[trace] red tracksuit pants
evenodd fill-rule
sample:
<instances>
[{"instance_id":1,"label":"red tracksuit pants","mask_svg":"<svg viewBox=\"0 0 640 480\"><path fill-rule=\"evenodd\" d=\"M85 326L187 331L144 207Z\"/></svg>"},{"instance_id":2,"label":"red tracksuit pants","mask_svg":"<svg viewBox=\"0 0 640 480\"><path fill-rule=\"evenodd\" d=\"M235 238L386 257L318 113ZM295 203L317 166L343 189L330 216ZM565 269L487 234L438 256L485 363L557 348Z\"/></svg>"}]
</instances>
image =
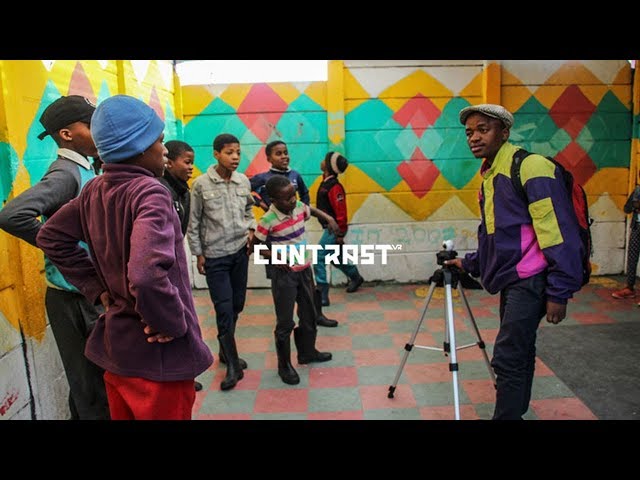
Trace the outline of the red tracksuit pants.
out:
<instances>
[{"instance_id":1,"label":"red tracksuit pants","mask_svg":"<svg viewBox=\"0 0 640 480\"><path fill-rule=\"evenodd\" d=\"M112 420L192 420L192 410L195 400L194 380L158 382L136 377L121 376L110 372L104 372L104 378L110 413Z\"/></svg>"}]
</instances>

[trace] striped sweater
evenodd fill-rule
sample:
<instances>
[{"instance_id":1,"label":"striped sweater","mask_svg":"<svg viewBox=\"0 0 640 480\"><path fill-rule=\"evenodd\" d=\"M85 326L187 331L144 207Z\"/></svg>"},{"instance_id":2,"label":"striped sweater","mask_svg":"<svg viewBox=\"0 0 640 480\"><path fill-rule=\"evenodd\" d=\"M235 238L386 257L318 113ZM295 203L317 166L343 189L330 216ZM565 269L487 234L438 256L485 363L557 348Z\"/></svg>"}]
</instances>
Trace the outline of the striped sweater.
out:
<instances>
[{"instance_id":1,"label":"striped sweater","mask_svg":"<svg viewBox=\"0 0 640 480\"><path fill-rule=\"evenodd\" d=\"M295 246L305 250L303 262L293 261L292 271L300 271L310 267L312 260L312 252L306 248L307 244L305 233L305 222L310 219L310 207L298 200L295 207L290 214L285 214L278 210L272 202L269 209L261 218L255 231L255 235L256 239L269 245L280 245ZM289 255L284 260L289 264Z\"/></svg>"}]
</instances>

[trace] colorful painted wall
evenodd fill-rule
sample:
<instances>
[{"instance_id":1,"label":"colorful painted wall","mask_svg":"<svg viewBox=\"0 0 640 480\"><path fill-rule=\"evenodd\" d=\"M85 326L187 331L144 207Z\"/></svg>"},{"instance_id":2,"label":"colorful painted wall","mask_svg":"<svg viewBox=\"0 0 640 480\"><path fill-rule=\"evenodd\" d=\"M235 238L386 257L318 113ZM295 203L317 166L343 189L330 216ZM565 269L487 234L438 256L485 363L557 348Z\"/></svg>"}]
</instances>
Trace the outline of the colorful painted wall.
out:
<instances>
[{"instance_id":1,"label":"colorful painted wall","mask_svg":"<svg viewBox=\"0 0 640 480\"><path fill-rule=\"evenodd\" d=\"M626 60L588 61L330 61L327 84L271 84L183 87L185 140L197 144L196 164L201 172L213 163L210 141L223 130L241 137L243 158L240 170L250 176L267 168L263 150L264 144L277 137L287 141L292 157L291 167L301 171L312 188L312 202L320 177L319 162L328 148L344 152L351 163L342 180L348 193L350 227L348 243L401 245L401 249L394 251L387 265L360 266L367 280L427 280L436 267L435 255L445 239L454 239L459 254L475 249L479 213L477 201L480 161L471 156L457 112L467 105L489 102L503 104L513 112L516 120L510 141L545 155L554 155L570 169L586 189L594 223L593 230L595 250L593 260L595 273L622 273L625 259L625 217L621 210L635 177L636 161L632 161L632 146L637 151L637 131L632 145L632 90L631 67ZM253 286L267 286L261 271L255 271L250 281ZM336 271L332 282L340 283L345 279ZM196 274L196 285L206 287L203 278ZM314 224L311 241L319 234Z\"/></svg>"},{"instance_id":2,"label":"colorful painted wall","mask_svg":"<svg viewBox=\"0 0 640 480\"><path fill-rule=\"evenodd\" d=\"M171 61L114 61L98 60L76 61L31 60L25 61L0 61L0 81L2 88L0 98L0 206L41 179L55 156L56 146L50 136L41 141L36 136L43 130L38 119L45 108L61 95L81 94L98 103L111 95L124 93L138 97L153 107L166 123L165 136L169 139L182 135L181 112L174 107L177 81ZM68 418L68 386L45 313L44 296L43 258L41 251L0 230L0 419L17 418L61 419Z\"/></svg>"}]
</instances>

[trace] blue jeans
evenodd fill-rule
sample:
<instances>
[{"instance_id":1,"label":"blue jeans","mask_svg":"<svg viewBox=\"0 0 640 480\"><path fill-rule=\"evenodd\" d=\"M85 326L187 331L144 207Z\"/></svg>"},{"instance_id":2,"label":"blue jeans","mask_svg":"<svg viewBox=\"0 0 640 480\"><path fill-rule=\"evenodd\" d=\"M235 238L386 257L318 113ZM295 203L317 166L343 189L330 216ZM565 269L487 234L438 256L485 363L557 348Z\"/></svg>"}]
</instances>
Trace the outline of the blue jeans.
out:
<instances>
[{"instance_id":1,"label":"blue jeans","mask_svg":"<svg viewBox=\"0 0 640 480\"><path fill-rule=\"evenodd\" d=\"M529 407L535 364L537 328L546 311L546 271L530 277L519 281L502 290L500 298L500 326L494 347L491 364L496 375L497 391L493 420L520 420Z\"/></svg>"},{"instance_id":2,"label":"blue jeans","mask_svg":"<svg viewBox=\"0 0 640 480\"><path fill-rule=\"evenodd\" d=\"M237 253L217 258L205 258L205 273L210 295L216 314L216 321L219 338L230 331L235 331L235 324L244 307L246 296L248 273L248 257L245 244Z\"/></svg>"},{"instance_id":3,"label":"blue jeans","mask_svg":"<svg viewBox=\"0 0 640 480\"><path fill-rule=\"evenodd\" d=\"M325 257L331 252L324 248L327 244L336 244L336 236L327 229L324 229L323 233L320 239L319 243L323 248L318 253L317 263L313 267L315 278L317 284L328 284L326 272ZM359 273L356 265L351 264L345 265L341 264L342 260L342 255L337 256L340 263L334 266L344 273L349 279L357 278Z\"/></svg>"}]
</instances>

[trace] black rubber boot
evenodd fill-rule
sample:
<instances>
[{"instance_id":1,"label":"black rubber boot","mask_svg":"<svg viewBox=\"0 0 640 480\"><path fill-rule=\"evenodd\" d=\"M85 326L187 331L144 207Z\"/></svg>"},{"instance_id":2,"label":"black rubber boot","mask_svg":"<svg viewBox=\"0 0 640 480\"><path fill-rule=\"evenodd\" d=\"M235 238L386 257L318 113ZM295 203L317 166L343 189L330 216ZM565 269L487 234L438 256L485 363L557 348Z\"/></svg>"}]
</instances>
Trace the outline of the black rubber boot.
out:
<instances>
[{"instance_id":1,"label":"black rubber boot","mask_svg":"<svg viewBox=\"0 0 640 480\"><path fill-rule=\"evenodd\" d=\"M364 278L358 273L356 277L350 278L350 279L347 285L346 290L347 293L352 293L357 291L364 281Z\"/></svg>"},{"instance_id":2,"label":"black rubber boot","mask_svg":"<svg viewBox=\"0 0 640 480\"><path fill-rule=\"evenodd\" d=\"M329 291L329 284L321 283L320 283L316 285L321 294L321 303L320 301L321 306L330 306Z\"/></svg>"},{"instance_id":3,"label":"black rubber boot","mask_svg":"<svg viewBox=\"0 0 640 480\"><path fill-rule=\"evenodd\" d=\"M221 364L226 364L226 358L223 351L221 344L220 346L219 359ZM242 370L247 369L248 366L246 361L238 356L239 364ZM235 337L235 333L237 322L237 315L231 327L230 333Z\"/></svg>"},{"instance_id":4,"label":"black rubber boot","mask_svg":"<svg viewBox=\"0 0 640 480\"><path fill-rule=\"evenodd\" d=\"M220 363L225 364L227 363L221 345L220 348L219 357ZM239 357L239 364L242 370L249 368L247 362L243 359Z\"/></svg>"},{"instance_id":5,"label":"black rubber boot","mask_svg":"<svg viewBox=\"0 0 640 480\"><path fill-rule=\"evenodd\" d=\"M220 343L221 349L224 354L227 361L227 370L226 375L220 385L221 390L228 390L233 388L244 375L240 367L235 339L232 333L229 332L224 335L218 337Z\"/></svg>"},{"instance_id":6,"label":"black rubber boot","mask_svg":"<svg viewBox=\"0 0 640 480\"><path fill-rule=\"evenodd\" d=\"M317 335L317 331L313 331L303 330L298 327L293 330L294 338L298 354L297 353L298 364L304 364L318 362L325 362L332 359L332 354L328 352L320 352L315 348L315 344Z\"/></svg>"},{"instance_id":7,"label":"black rubber boot","mask_svg":"<svg viewBox=\"0 0 640 480\"><path fill-rule=\"evenodd\" d=\"M316 322L318 326L331 327L337 327L338 323L336 320L327 318L322 311L322 302L321 298L322 294L320 289L316 288L314 292L314 300L316 315Z\"/></svg>"},{"instance_id":8,"label":"black rubber boot","mask_svg":"<svg viewBox=\"0 0 640 480\"><path fill-rule=\"evenodd\" d=\"M278 361L278 374L284 383L294 385L299 383L300 379L297 373L291 363L290 338L280 339L276 336L275 337L276 349Z\"/></svg>"}]
</instances>

